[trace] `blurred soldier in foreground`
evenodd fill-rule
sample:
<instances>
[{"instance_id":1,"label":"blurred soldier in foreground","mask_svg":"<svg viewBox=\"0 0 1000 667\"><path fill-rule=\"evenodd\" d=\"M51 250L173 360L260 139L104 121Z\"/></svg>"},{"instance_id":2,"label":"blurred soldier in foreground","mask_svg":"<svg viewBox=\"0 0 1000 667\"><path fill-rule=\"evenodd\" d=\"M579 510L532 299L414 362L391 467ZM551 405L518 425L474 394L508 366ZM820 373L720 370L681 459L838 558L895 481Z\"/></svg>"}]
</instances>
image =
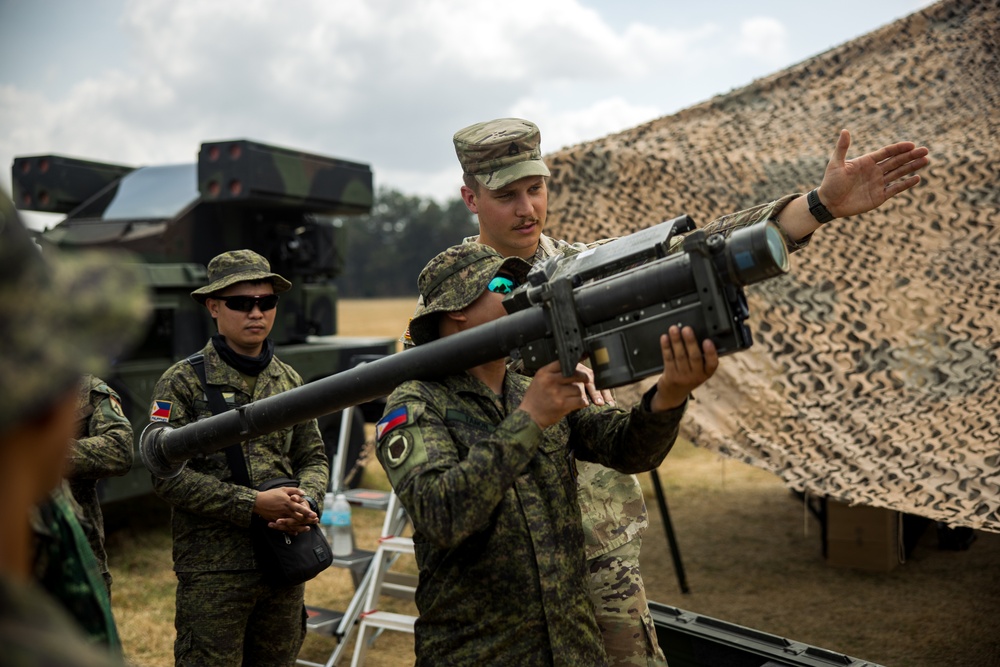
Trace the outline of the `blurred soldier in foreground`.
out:
<instances>
[{"instance_id":1,"label":"blurred soldier in foreground","mask_svg":"<svg viewBox=\"0 0 1000 667\"><path fill-rule=\"evenodd\" d=\"M592 372L581 364L573 377L563 377L558 361L545 366L531 378L507 370L504 358L440 380L403 382L389 397L384 418L377 424L378 458L414 525L414 543L419 573L416 601L420 614L415 627L417 665L607 665L605 653L588 592L583 530L575 483L575 457L596 461L630 474L658 467L674 443L689 392L709 378L718 366L717 350L709 340L699 346L691 329L673 327L659 339L665 370L634 410L590 404L585 386L593 383ZM468 242L439 253L422 271L418 281L422 302L408 330L416 346L490 322L505 315L501 296L521 283L531 265L517 257L505 259L488 246Z\"/></svg>"},{"instance_id":2,"label":"blurred soldier in foreground","mask_svg":"<svg viewBox=\"0 0 1000 667\"><path fill-rule=\"evenodd\" d=\"M0 346L5 352L0 358L0 503L6 514L0 525L0 652L4 664L16 667L34 665L88 666L121 664L106 648L88 641L66 611L31 579L33 550L30 522L31 510L58 486L66 471L67 455L76 432L78 395L83 372L99 373L140 334L149 303L139 275L115 256L90 254L72 259L59 254L42 257L27 233L7 196L0 192ZM92 556L73 513L59 513L56 520L79 537L87 555ZM76 582L85 588L97 582L99 592L106 593L98 573L91 581Z\"/></svg>"},{"instance_id":3,"label":"blurred soldier in foreground","mask_svg":"<svg viewBox=\"0 0 1000 667\"><path fill-rule=\"evenodd\" d=\"M173 560L177 578L175 664L181 666L293 665L305 636L304 584L282 587L271 582L254 557L250 518L255 514L267 520L270 529L299 533L318 526L320 506L314 498L322 498L329 481L329 466L316 419L190 460L175 478L153 478L154 491L172 506ZM190 358L167 368L154 389L150 420L181 426L213 415L209 389L229 410L301 386L301 375L274 355L274 342L269 338L276 316L280 293L291 289L291 282L271 271L267 259L248 249L220 253L208 263L208 284L190 295L214 317L219 331L200 352L205 386ZM260 491L237 482L236 468L244 465L252 485L280 477L298 480L299 486Z\"/></svg>"}]
</instances>

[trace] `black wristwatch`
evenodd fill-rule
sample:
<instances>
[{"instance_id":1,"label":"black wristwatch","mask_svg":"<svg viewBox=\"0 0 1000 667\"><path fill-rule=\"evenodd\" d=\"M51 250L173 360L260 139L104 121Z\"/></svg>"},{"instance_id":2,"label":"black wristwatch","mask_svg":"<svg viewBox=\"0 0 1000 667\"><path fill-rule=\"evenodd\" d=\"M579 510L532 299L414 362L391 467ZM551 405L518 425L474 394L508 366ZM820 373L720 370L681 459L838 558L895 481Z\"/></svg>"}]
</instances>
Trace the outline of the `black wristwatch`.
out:
<instances>
[{"instance_id":1,"label":"black wristwatch","mask_svg":"<svg viewBox=\"0 0 1000 667\"><path fill-rule=\"evenodd\" d=\"M312 497L308 495L303 495L302 498L304 500L308 503L311 509L315 513L319 513L318 505L316 501Z\"/></svg>"},{"instance_id":2,"label":"black wristwatch","mask_svg":"<svg viewBox=\"0 0 1000 667\"><path fill-rule=\"evenodd\" d=\"M818 188L808 192L807 199L809 210L813 216L820 224L824 224L834 219L834 217L828 209L823 205L818 196Z\"/></svg>"}]
</instances>

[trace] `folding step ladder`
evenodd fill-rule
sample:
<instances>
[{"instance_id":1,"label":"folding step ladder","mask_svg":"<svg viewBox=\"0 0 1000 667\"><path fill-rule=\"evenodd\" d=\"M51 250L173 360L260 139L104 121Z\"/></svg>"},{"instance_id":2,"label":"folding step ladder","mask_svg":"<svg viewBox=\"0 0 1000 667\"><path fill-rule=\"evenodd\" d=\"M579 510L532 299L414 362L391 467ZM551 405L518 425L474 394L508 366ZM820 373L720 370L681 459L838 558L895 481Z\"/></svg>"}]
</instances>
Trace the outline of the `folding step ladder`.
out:
<instances>
[{"instance_id":1,"label":"folding step ladder","mask_svg":"<svg viewBox=\"0 0 1000 667\"><path fill-rule=\"evenodd\" d=\"M338 644L325 663L319 663L298 659L295 664L307 667L334 667L341 658L351 634L363 610L364 604L375 570L372 566L376 552L355 548L349 556L333 558L332 567L349 569L355 586L355 594L343 612L307 605L307 631L335 637ZM386 511L381 533L382 537L400 535L407 526L407 517L393 492L367 489L343 489L342 486L351 431L352 409L348 408L342 412L337 451L331 464L331 489L333 493L344 493L351 506ZM412 587L408 581L400 579L405 576L389 572L383 578L382 589L386 594L412 598Z\"/></svg>"},{"instance_id":2,"label":"folding step ladder","mask_svg":"<svg viewBox=\"0 0 1000 667\"><path fill-rule=\"evenodd\" d=\"M387 581L388 569L400 554L415 554L412 538L393 536L386 536L381 539L373 559L372 568L374 574L369 583L355 645L351 667L362 667L370 642L368 635L369 630L381 631L388 630L413 633L416 616L378 610L377 606L380 595L403 590L411 594L411 600L416 584L416 576L410 575L411 579L408 583L403 584ZM399 502L394 494L389 506Z\"/></svg>"}]
</instances>

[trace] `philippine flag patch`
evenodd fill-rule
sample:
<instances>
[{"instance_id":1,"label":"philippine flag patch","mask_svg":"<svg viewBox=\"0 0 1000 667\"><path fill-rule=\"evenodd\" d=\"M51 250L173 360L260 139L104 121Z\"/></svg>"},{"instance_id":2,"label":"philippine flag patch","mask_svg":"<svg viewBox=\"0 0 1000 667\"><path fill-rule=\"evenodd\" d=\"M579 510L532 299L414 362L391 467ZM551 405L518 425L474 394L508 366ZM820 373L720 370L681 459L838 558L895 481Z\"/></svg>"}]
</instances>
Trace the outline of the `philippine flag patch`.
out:
<instances>
[{"instance_id":1,"label":"philippine flag patch","mask_svg":"<svg viewBox=\"0 0 1000 667\"><path fill-rule=\"evenodd\" d=\"M152 410L150 416L150 421L169 422L172 405L172 402L168 401L161 401L157 400L153 402Z\"/></svg>"},{"instance_id":2,"label":"philippine flag patch","mask_svg":"<svg viewBox=\"0 0 1000 667\"><path fill-rule=\"evenodd\" d=\"M407 406L402 406L385 415L376 425L376 439L378 440L398 426L408 423L409 418Z\"/></svg>"}]
</instances>

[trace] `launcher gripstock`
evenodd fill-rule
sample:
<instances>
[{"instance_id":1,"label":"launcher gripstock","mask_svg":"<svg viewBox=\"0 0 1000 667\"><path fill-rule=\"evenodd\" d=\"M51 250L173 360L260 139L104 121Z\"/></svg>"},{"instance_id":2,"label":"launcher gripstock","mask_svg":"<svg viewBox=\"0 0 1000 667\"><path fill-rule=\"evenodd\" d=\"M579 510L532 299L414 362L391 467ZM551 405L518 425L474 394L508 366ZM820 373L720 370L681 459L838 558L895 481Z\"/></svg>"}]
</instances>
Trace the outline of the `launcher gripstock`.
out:
<instances>
[{"instance_id":1,"label":"launcher gripstock","mask_svg":"<svg viewBox=\"0 0 1000 667\"><path fill-rule=\"evenodd\" d=\"M693 219L684 215L578 254L553 257L531 269L526 283L505 298L504 305L509 314L541 304L549 315L550 329L545 337L534 340L512 353L529 373L557 359L565 376L571 375L580 360L589 356L598 388L613 388L659 373L663 367L658 337L672 325L692 327L698 339L711 338L721 357L753 345L749 327L745 324L749 311L743 287L785 273L788 269L788 252L776 223L767 221L739 229L727 237L695 229ZM670 252L672 236L687 232L679 251Z\"/></svg>"}]
</instances>

